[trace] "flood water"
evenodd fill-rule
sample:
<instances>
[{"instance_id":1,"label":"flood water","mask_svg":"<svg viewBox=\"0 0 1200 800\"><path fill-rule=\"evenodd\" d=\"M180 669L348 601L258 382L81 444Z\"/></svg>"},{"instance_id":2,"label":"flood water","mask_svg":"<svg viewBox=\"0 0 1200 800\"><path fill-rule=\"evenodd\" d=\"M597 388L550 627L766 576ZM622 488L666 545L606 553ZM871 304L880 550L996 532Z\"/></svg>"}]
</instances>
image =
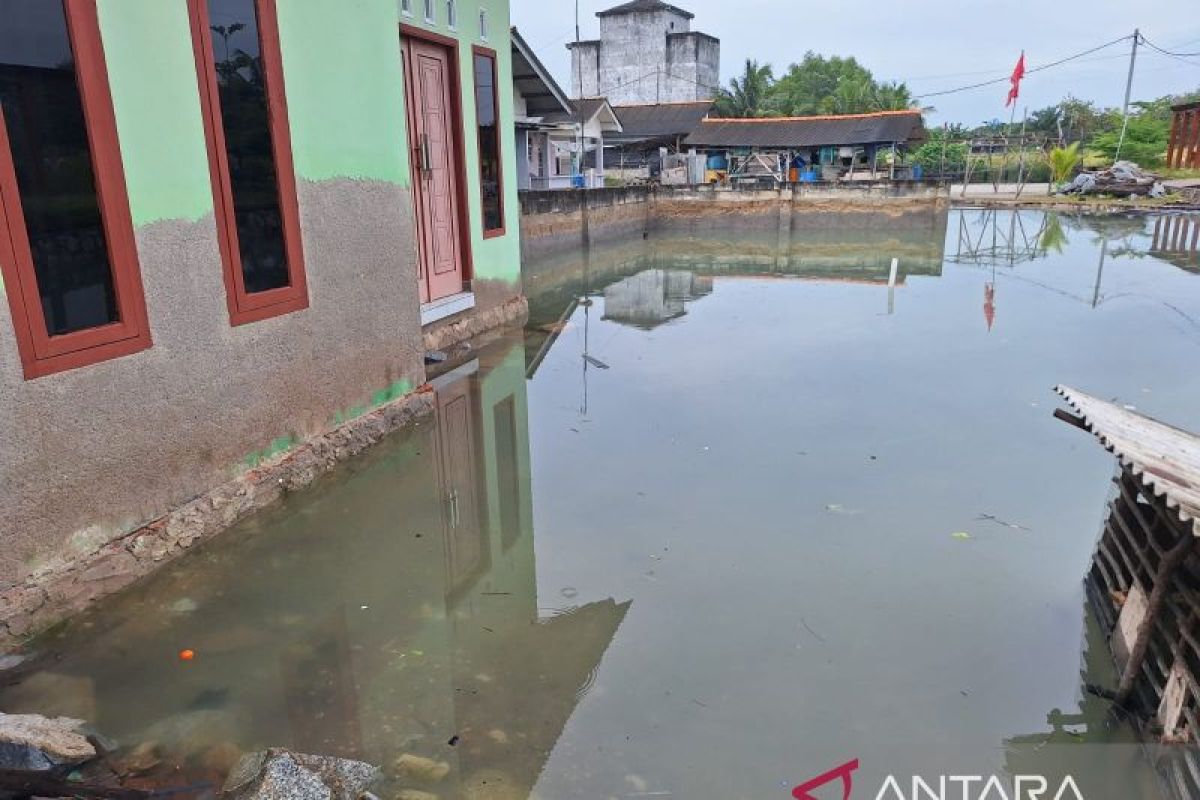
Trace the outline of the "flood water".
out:
<instances>
[{"instance_id":1,"label":"flood water","mask_svg":"<svg viewBox=\"0 0 1200 800\"><path fill-rule=\"evenodd\" d=\"M0 709L85 717L127 750L152 741L162 762L146 776L159 784L218 781L236 754L270 745L359 758L387 768L404 753L447 763L446 777L393 774L381 798L411 786L442 798L789 798L793 786L856 758L855 796L873 797L886 774L1008 775L1082 770L1120 797L1157 797L1152 773L1126 728L1082 684L1114 685L1106 642L1087 614L1082 585L1110 491L1113 460L1091 437L1052 418L1058 382L1129 405L1182 427L1200 431L1200 264L1187 237L1161 235L1181 217L1085 218L957 209L937 219L880 219L859 227L751 235L680 230L527 265L531 323L455 360L436 381L439 415L191 553L142 584L33 644L34 665L0 686ZM891 258L901 259L897 288L886 286ZM814 794L842 797L837 783Z\"/></svg>"}]
</instances>

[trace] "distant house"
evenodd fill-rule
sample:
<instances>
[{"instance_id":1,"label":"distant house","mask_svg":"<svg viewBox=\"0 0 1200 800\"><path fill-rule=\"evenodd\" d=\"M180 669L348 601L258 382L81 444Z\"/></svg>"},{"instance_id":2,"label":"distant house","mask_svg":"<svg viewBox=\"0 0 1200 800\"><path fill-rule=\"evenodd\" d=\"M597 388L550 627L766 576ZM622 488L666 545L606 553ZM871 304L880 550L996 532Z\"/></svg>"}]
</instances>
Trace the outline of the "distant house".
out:
<instances>
[{"instance_id":1,"label":"distant house","mask_svg":"<svg viewBox=\"0 0 1200 800\"><path fill-rule=\"evenodd\" d=\"M906 110L836 116L734 119L702 119L684 141L684 146L709 152L711 165L717 164L727 168L730 181L773 179L779 182L799 179L805 174L825 180L879 177L876 155L882 151L905 150L927 139L920 111ZM895 169L888 169L888 174L896 178Z\"/></svg>"},{"instance_id":2,"label":"distant house","mask_svg":"<svg viewBox=\"0 0 1200 800\"><path fill-rule=\"evenodd\" d=\"M576 124L568 118L575 113L570 100L514 26L511 30L511 44L514 96L514 121L516 129L517 175L518 188L522 190L536 189L567 188L571 187L574 165L569 157L564 164L557 156L552 137L559 141L571 141L576 135Z\"/></svg>"},{"instance_id":3,"label":"distant house","mask_svg":"<svg viewBox=\"0 0 1200 800\"><path fill-rule=\"evenodd\" d=\"M604 186L605 165L604 148L606 135L619 134L623 130L621 121L606 98L584 98L571 101L571 113L552 114L545 119L550 123L570 123L574 129L570 132L559 130L551 133L550 141L560 174L569 164L577 165L575 185L579 188L598 188Z\"/></svg>"},{"instance_id":4,"label":"distant house","mask_svg":"<svg viewBox=\"0 0 1200 800\"><path fill-rule=\"evenodd\" d=\"M660 148L666 148L671 154L680 152L687 137L711 111L714 102L707 100L657 104L638 104L614 106L614 110L621 121L622 131L606 137L605 144L608 149L607 161L609 174L616 172L626 178L647 178L655 174Z\"/></svg>"}]
</instances>

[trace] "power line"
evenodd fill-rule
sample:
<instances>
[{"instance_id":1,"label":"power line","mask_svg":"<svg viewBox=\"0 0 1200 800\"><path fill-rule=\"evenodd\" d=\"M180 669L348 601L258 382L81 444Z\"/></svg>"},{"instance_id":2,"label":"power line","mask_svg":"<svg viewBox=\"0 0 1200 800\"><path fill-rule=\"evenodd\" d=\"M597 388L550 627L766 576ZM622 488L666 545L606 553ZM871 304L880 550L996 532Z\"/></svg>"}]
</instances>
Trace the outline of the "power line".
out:
<instances>
[{"instance_id":1,"label":"power line","mask_svg":"<svg viewBox=\"0 0 1200 800\"><path fill-rule=\"evenodd\" d=\"M1052 62L1028 69L1025 74L1039 72L1075 60L1131 39L1132 33L1106 43ZM951 89L915 94L914 97L922 99L951 94L1003 83L1009 81L1009 77L1002 77L991 80Z\"/></svg>"},{"instance_id":2,"label":"power line","mask_svg":"<svg viewBox=\"0 0 1200 800\"><path fill-rule=\"evenodd\" d=\"M1200 56L1200 51L1196 52L1178 52L1165 49L1153 43L1146 37L1142 34L1141 40L1144 44L1165 55L1177 57L1193 57Z\"/></svg>"}]
</instances>

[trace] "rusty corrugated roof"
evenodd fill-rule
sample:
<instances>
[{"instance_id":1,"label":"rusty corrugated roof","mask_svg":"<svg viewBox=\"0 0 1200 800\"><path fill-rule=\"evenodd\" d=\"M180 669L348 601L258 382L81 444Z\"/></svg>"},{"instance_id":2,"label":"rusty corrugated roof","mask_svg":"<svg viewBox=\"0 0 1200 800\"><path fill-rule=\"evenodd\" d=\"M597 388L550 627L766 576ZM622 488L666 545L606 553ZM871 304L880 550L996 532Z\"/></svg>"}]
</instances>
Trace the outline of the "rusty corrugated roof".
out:
<instances>
[{"instance_id":1,"label":"rusty corrugated roof","mask_svg":"<svg viewBox=\"0 0 1200 800\"><path fill-rule=\"evenodd\" d=\"M851 115L738 119L703 119L686 139L686 145L702 147L743 147L788 148L893 143L925 140L921 111L906 110Z\"/></svg>"},{"instance_id":2,"label":"rusty corrugated roof","mask_svg":"<svg viewBox=\"0 0 1200 800\"><path fill-rule=\"evenodd\" d=\"M1087 429L1096 436L1106 449L1116 455L1122 466L1130 470L1156 497L1163 498L1168 508L1176 510L1181 521L1191 524L1194 535L1200 536L1200 436L1060 384L1055 390L1082 416Z\"/></svg>"}]
</instances>

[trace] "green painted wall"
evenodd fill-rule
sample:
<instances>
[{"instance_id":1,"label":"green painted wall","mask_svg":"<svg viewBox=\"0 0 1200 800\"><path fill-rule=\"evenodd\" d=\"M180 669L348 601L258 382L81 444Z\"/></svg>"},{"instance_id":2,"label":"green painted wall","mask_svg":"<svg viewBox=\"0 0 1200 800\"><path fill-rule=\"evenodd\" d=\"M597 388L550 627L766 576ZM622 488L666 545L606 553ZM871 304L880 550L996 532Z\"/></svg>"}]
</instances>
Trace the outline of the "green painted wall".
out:
<instances>
[{"instance_id":1,"label":"green painted wall","mask_svg":"<svg viewBox=\"0 0 1200 800\"><path fill-rule=\"evenodd\" d=\"M164 219L197 219L212 211L213 199L186 0L98 0L98 11L133 220L137 226Z\"/></svg>"},{"instance_id":2,"label":"green painted wall","mask_svg":"<svg viewBox=\"0 0 1200 800\"><path fill-rule=\"evenodd\" d=\"M409 177L405 139L401 61L395 0L277 0L281 45L296 172L301 179L316 181L345 177L373 179L408 185Z\"/></svg>"},{"instance_id":3,"label":"green painted wall","mask_svg":"<svg viewBox=\"0 0 1200 800\"><path fill-rule=\"evenodd\" d=\"M476 279L519 281L519 229L508 0L458 0L458 30L446 26L446 0L435 0L435 22L423 20L423 0L412 0L418 16L403 15L399 0L277 0L290 126L297 178L312 181L346 178L381 180L406 186L410 184L398 23L404 22L459 40L464 142L472 250ZM164 219L196 219L212 211L212 195L186 0L97 0L134 223L138 226ZM506 236L483 239L471 46L477 43L497 52L500 96ZM488 13L488 38L480 37L479 10Z\"/></svg>"}]
</instances>

